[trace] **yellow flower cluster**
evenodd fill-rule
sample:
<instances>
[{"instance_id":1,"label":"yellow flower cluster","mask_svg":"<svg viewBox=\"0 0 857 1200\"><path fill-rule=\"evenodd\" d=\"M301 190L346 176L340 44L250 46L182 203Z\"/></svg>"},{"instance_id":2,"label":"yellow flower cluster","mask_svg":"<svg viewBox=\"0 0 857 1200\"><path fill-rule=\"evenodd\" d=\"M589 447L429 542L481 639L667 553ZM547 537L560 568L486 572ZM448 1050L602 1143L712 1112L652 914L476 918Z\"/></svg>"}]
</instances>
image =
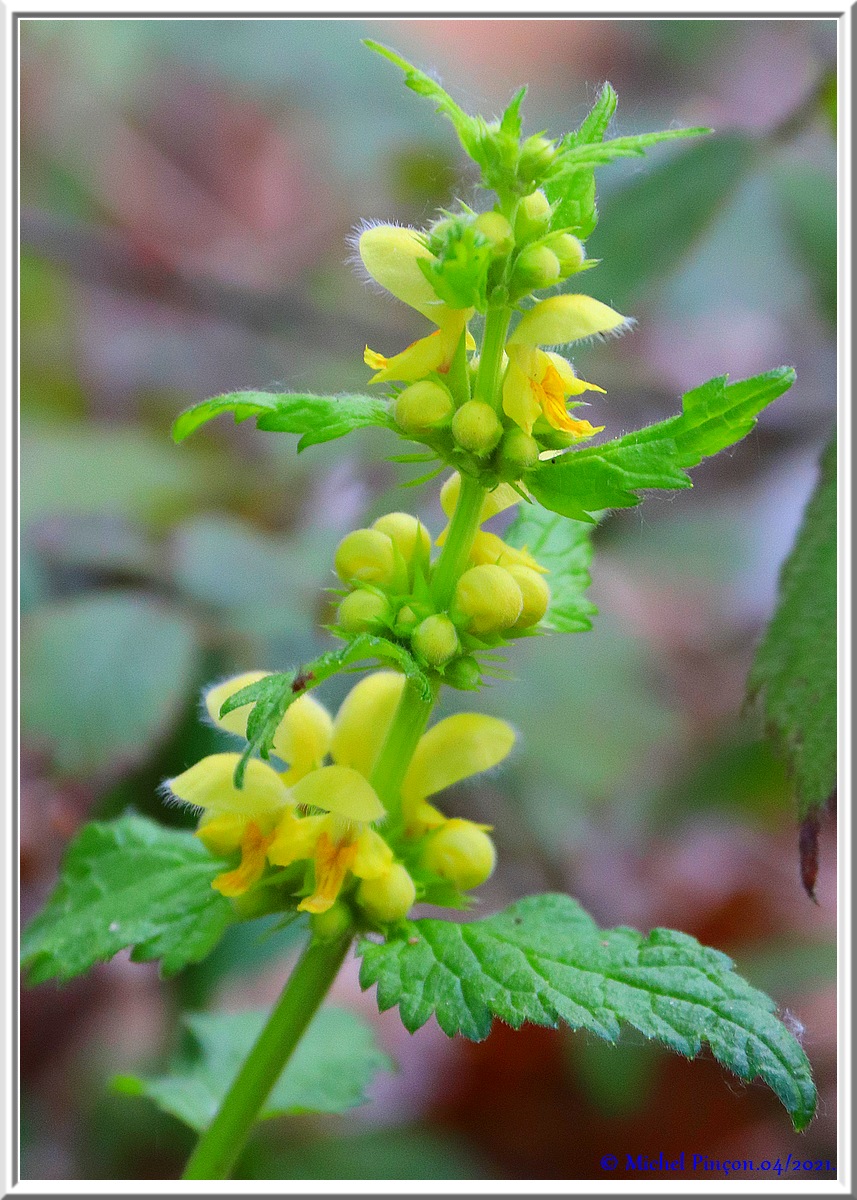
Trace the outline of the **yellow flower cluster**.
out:
<instances>
[{"instance_id":1,"label":"yellow flower cluster","mask_svg":"<svg viewBox=\"0 0 857 1200\"><path fill-rule=\"evenodd\" d=\"M394 381L408 385L396 398L394 416L403 431L423 441L449 427L454 444L483 460L496 451L502 458L501 477L517 477L536 461L543 448L538 434L563 435L565 446L603 429L569 414L567 401L587 391L604 392L601 388L578 377L569 361L549 348L620 330L627 320L605 304L583 294L565 294L542 300L526 311L506 342L502 365L502 385L496 408L490 403L453 394L447 378L460 337L465 333L467 350L476 349L467 327L474 308L452 308L438 297L423 268L435 262L424 235L413 229L381 224L367 229L359 239L360 256L369 275L388 291L439 327L389 359L368 347L363 358L375 370L371 383ZM475 228L490 239L497 253L507 256L519 246L508 287L514 297L516 280L522 294L554 283L583 267L585 255L581 242L567 233L549 233L550 206L541 191L522 200L514 230L500 213L492 212L474 218Z\"/></svg>"},{"instance_id":2,"label":"yellow flower cluster","mask_svg":"<svg viewBox=\"0 0 857 1200\"><path fill-rule=\"evenodd\" d=\"M232 778L240 756L236 752L210 755L165 784L171 796L202 811L196 835L216 855L240 854L239 865L215 878L213 886L226 896L237 897L276 878L275 872L302 862L307 869L297 908L315 914L327 913L346 892L368 921L380 925L403 918L417 899L420 875L442 878L463 892L484 883L494 868L494 848L485 826L446 817L428 801L440 790L502 762L514 746L515 732L502 720L474 713L459 714L437 722L420 740L402 785L403 828L395 845L384 838L384 808L369 778L406 685L403 675L384 671L365 676L349 693L335 717L309 694L302 695L287 710L274 737L273 750L284 770L257 759L248 761L243 787L237 789ZM226 731L245 738L250 704L220 717L221 706L232 694L265 676L259 672L238 676L208 690L204 700L211 719Z\"/></svg>"}]
</instances>

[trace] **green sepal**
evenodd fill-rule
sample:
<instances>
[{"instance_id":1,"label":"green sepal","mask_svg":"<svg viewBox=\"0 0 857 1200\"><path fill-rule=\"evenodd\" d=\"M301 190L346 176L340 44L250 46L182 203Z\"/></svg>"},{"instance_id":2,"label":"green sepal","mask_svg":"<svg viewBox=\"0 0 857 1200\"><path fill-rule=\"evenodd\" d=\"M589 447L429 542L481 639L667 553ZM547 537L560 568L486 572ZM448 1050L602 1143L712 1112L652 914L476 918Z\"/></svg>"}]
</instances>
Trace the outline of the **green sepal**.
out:
<instances>
[{"instance_id":1,"label":"green sepal","mask_svg":"<svg viewBox=\"0 0 857 1200\"><path fill-rule=\"evenodd\" d=\"M695 1057L706 1042L717 1060L748 1082L759 1075L775 1092L791 1116L796 1130L804 1129L814 1114L817 1098L809 1063L800 1045L776 1017L774 1002L737 975L728 956L703 946L687 934L656 928L646 936L628 927L601 930L577 902L565 895L551 894L526 898L494 916L465 924L439 920L412 920L381 945L364 939L357 948L362 958L361 987L377 986L377 1001L382 1012L397 1005L405 1027L413 1033L434 1015L448 1037L459 1033L475 1041L486 1038L496 1017L517 1028L526 1022L555 1028L560 1021L614 1043L624 1023L686 1057Z\"/></svg>"},{"instance_id":2,"label":"green sepal","mask_svg":"<svg viewBox=\"0 0 857 1200\"><path fill-rule=\"evenodd\" d=\"M213 879L229 865L211 854L193 833L166 827L131 812L111 822L86 824L66 849L57 886L44 907L22 932L21 960L31 985L55 979L63 983L130 946L132 961L161 960L161 972L168 976L208 955L236 916L232 904L211 886Z\"/></svg>"},{"instance_id":3,"label":"green sepal","mask_svg":"<svg viewBox=\"0 0 857 1200\"><path fill-rule=\"evenodd\" d=\"M314 1017L259 1114L259 1120L306 1113L339 1114L366 1102L365 1090L378 1070L393 1070L391 1060L375 1046L371 1027L350 1011L326 1006ZM208 1128L270 1015L264 1010L235 1013L185 1013L182 1018L188 1044L166 1075L153 1077L122 1075L113 1078L112 1090L123 1095L145 1097L199 1133Z\"/></svg>"},{"instance_id":4,"label":"green sepal","mask_svg":"<svg viewBox=\"0 0 857 1200\"><path fill-rule=\"evenodd\" d=\"M790 387L796 377L793 368L782 367L744 381L727 384L728 376L718 377L685 394L681 414L610 441L569 452L541 463L525 475L525 482L533 497L549 510L582 521L593 521L592 514L601 510L636 506L642 500L638 493L650 489L678 489L692 487L687 471L702 460L737 442L755 427L757 414Z\"/></svg>"},{"instance_id":5,"label":"green sepal","mask_svg":"<svg viewBox=\"0 0 857 1200\"><path fill-rule=\"evenodd\" d=\"M443 223L440 234L430 240L430 248L434 257L430 259L417 259L417 265L440 299L451 308L458 309L476 308L483 313L488 305L486 292L488 272L493 259L493 247L489 240L469 223L458 217Z\"/></svg>"},{"instance_id":6,"label":"green sepal","mask_svg":"<svg viewBox=\"0 0 857 1200\"><path fill-rule=\"evenodd\" d=\"M270 393L250 391L227 394L201 402L184 411L174 422L172 433L175 442L181 442L202 425L222 413L233 413L236 424L255 416L258 429L266 431L299 434L298 453L312 445L337 439L356 429L372 426L394 427L386 402L380 398L361 394L347 394L339 396L323 396L299 393Z\"/></svg>"}]
</instances>

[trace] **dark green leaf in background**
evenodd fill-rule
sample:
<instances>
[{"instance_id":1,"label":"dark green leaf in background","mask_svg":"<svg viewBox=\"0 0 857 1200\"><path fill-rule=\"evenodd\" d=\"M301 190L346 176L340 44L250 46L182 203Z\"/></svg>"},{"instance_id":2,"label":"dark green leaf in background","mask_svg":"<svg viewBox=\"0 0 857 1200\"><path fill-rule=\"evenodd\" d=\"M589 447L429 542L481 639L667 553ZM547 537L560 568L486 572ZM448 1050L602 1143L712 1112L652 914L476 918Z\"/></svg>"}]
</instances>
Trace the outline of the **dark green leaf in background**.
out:
<instances>
[{"instance_id":1,"label":"dark green leaf in background","mask_svg":"<svg viewBox=\"0 0 857 1200\"><path fill-rule=\"evenodd\" d=\"M213 857L192 833L168 828L140 816L128 814L110 823L87 824L68 847L57 887L43 909L23 931L21 955L31 985L53 979L64 982L131 946L133 961L160 959L165 976L207 956L234 918L232 904L210 886L214 877L224 869L225 863Z\"/></svg>"},{"instance_id":2,"label":"dark green leaf in background","mask_svg":"<svg viewBox=\"0 0 857 1200\"><path fill-rule=\"evenodd\" d=\"M712 455L742 439L755 425L757 414L792 385L795 376L792 368L783 367L743 381L727 384L728 375L715 378L683 395L682 414L601 444L570 452L541 463L526 475L526 483L535 498L549 510L580 520L591 520L591 514L602 509L631 507L641 502L637 492L652 489L678 489L692 486L686 471Z\"/></svg>"},{"instance_id":3,"label":"dark green leaf in background","mask_svg":"<svg viewBox=\"0 0 857 1200\"><path fill-rule=\"evenodd\" d=\"M601 260L597 268L587 275L587 292L625 313L646 287L673 272L702 236L758 161L759 149L753 140L737 133L715 137L676 153L665 163L653 167L603 200L600 226L587 247L588 254Z\"/></svg>"},{"instance_id":4,"label":"dark green leaf in background","mask_svg":"<svg viewBox=\"0 0 857 1200\"><path fill-rule=\"evenodd\" d=\"M836 780L837 723L837 504L836 445L833 441L822 459L820 480L810 500L795 545L781 572L777 609L756 654L748 681L750 697L759 697L769 729L785 753L792 772L801 822L810 820L809 830L816 829L802 855L804 883L811 895L814 887L813 840L817 840L817 825L812 820L834 791Z\"/></svg>"},{"instance_id":5,"label":"dark green leaf in background","mask_svg":"<svg viewBox=\"0 0 857 1200\"><path fill-rule=\"evenodd\" d=\"M696 1057L705 1041L719 1061L748 1082L759 1075L777 1093L799 1131L812 1119L817 1099L808 1061L799 1044L775 1016L775 1003L734 973L729 957L680 932L654 928L647 937L625 926L601 931L576 901L562 894L528 897L493 917L467 924L435 920L407 922L398 936L383 943L361 942L361 985L376 985L379 1008L383 1011L398 1004L402 1021L411 1032L419 1028L434 1014L445 1033L480 1040L486 1037L496 1016L518 1029L525 1021L554 1028L560 1020L614 1042L623 1022L685 1056Z\"/></svg>"},{"instance_id":6,"label":"dark green leaf in background","mask_svg":"<svg viewBox=\"0 0 857 1200\"><path fill-rule=\"evenodd\" d=\"M837 186L835 176L808 165L790 164L788 168L774 173L773 180L786 231L789 237L795 260L804 268L813 282L822 312L831 323L835 324L837 309Z\"/></svg>"},{"instance_id":7,"label":"dark green leaf in background","mask_svg":"<svg viewBox=\"0 0 857 1200\"><path fill-rule=\"evenodd\" d=\"M375 1046L372 1030L356 1014L329 1006L318 1011L259 1114L262 1120L288 1114L311 1113L340 1113L366 1102L365 1090L379 1070L392 1070L391 1060ZM267 1020L270 1013L256 1010L232 1014L185 1014L182 1019L194 1042L193 1051L176 1063L171 1074L155 1077L120 1076L112 1082L115 1089L125 1094L144 1096L200 1133L208 1127Z\"/></svg>"},{"instance_id":8,"label":"dark green leaf in background","mask_svg":"<svg viewBox=\"0 0 857 1200\"><path fill-rule=\"evenodd\" d=\"M181 442L203 424L223 413L232 413L237 424L254 416L258 428L265 431L286 432L301 435L298 445L299 452L311 445L337 439L356 429L369 426L391 426L386 403L380 398L358 394L332 396L292 393L270 393L249 391L233 393L204 401L188 409L177 418L173 427L174 441Z\"/></svg>"},{"instance_id":9,"label":"dark green leaf in background","mask_svg":"<svg viewBox=\"0 0 857 1200\"><path fill-rule=\"evenodd\" d=\"M527 549L549 572L547 579L551 592L550 606L541 626L561 632L588 631L592 626L591 618L598 610L585 594L590 584L589 568L592 556L592 525L587 522L574 521L533 504L520 505L518 515L506 534L506 541L513 546Z\"/></svg>"},{"instance_id":10,"label":"dark green leaf in background","mask_svg":"<svg viewBox=\"0 0 857 1200\"><path fill-rule=\"evenodd\" d=\"M165 734L191 692L196 678L199 650L194 624L186 617L147 598L126 593L104 593L44 606L29 616L22 629L21 682L21 723L24 736L49 749L59 770L73 775L119 770L144 758L158 738Z\"/></svg>"}]
</instances>

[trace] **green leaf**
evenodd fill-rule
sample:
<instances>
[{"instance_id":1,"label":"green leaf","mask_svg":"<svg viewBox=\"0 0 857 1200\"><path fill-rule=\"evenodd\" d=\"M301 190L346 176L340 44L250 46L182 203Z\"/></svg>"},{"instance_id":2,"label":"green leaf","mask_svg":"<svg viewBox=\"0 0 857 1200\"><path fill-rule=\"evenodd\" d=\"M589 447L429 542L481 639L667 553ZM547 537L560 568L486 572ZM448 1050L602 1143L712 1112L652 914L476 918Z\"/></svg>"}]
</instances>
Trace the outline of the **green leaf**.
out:
<instances>
[{"instance_id":1,"label":"green leaf","mask_svg":"<svg viewBox=\"0 0 857 1200\"><path fill-rule=\"evenodd\" d=\"M583 240L591 236L597 221L595 172L593 166L566 173L552 181L548 178L543 189L554 207L553 226L565 228ZM561 151L574 149L591 143L602 142L617 106L618 99L615 91L609 83L604 83L593 107L578 129L566 135L561 142Z\"/></svg>"},{"instance_id":2,"label":"green leaf","mask_svg":"<svg viewBox=\"0 0 857 1200\"><path fill-rule=\"evenodd\" d=\"M837 722L837 506L836 445L833 441L822 459L820 480L810 500L794 547L781 572L777 608L757 652L747 681L751 697L760 697L767 725L784 752L792 772L801 820L828 801L836 782Z\"/></svg>"},{"instance_id":3,"label":"green leaf","mask_svg":"<svg viewBox=\"0 0 857 1200\"><path fill-rule=\"evenodd\" d=\"M306 1113L338 1114L366 1102L365 1090L378 1070L392 1070L390 1059L375 1046L371 1028L356 1015L330 1006L317 1013L258 1116L263 1120L286 1115ZM199 1133L208 1128L268 1018L267 1010L230 1014L190 1013L181 1018L192 1040L192 1049L178 1060L169 1074L157 1077L120 1076L113 1081L113 1089L127 1095L145 1096Z\"/></svg>"},{"instance_id":4,"label":"green leaf","mask_svg":"<svg viewBox=\"0 0 857 1200\"><path fill-rule=\"evenodd\" d=\"M21 725L25 737L48 748L58 769L69 774L90 774L104 770L119 771L143 759L166 732L187 701L196 681L200 650L194 625L186 618L149 599L128 593L105 594L45 605L28 617L22 628L22 662Z\"/></svg>"},{"instance_id":5,"label":"green leaf","mask_svg":"<svg viewBox=\"0 0 857 1200\"><path fill-rule=\"evenodd\" d=\"M450 120L466 153L475 161L480 162L480 141L486 130L485 122L464 112L439 83L391 49L370 39L363 39L363 44L401 69L405 75L405 84L411 90L434 101L438 111Z\"/></svg>"},{"instance_id":6,"label":"green leaf","mask_svg":"<svg viewBox=\"0 0 857 1200\"><path fill-rule=\"evenodd\" d=\"M686 471L712 455L742 439L755 425L757 414L791 386L796 376L792 368L782 367L744 381L727 384L728 376L720 376L683 395L682 414L607 442L572 451L542 463L526 474L526 483L535 498L549 510L580 520L591 520L591 514L599 510L636 506L642 498L635 493L649 489L678 489L692 486Z\"/></svg>"},{"instance_id":7,"label":"green leaf","mask_svg":"<svg viewBox=\"0 0 857 1200\"><path fill-rule=\"evenodd\" d=\"M747 1081L759 1076L777 1093L799 1131L808 1124L815 1110L816 1094L804 1051L775 1015L775 1003L734 973L730 958L685 934L656 928L647 937L625 926L601 931L577 902L562 894L528 897L493 917L467 924L425 919L406 923L400 934L381 944L362 941L361 986L376 984L379 1008L383 1011L398 1004L403 1024L413 1033L434 1014L443 1032L480 1040L488 1036L494 1016L517 1028L526 1022L555 1028L559 1021L615 1042L623 1022L685 1056L696 1057L705 1041L719 1061Z\"/></svg>"},{"instance_id":8,"label":"green leaf","mask_svg":"<svg viewBox=\"0 0 857 1200\"><path fill-rule=\"evenodd\" d=\"M252 755L258 752L264 759L269 756L275 733L287 709L297 698L347 667L368 658L379 659L399 667L425 700L431 698L431 685L416 661L404 648L382 637L361 633L344 647L321 655L297 673L293 672L271 674L231 695L221 708L221 716L247 704L254 703L247 722L247 745L235 770L236 787L242 786L246 765Z\"/></svg>"},{"instance_id":9,"label":"green leaf","mask_svg":"<svg viewBox=\"0 0 857 1200\"><path fill-rule=\"evenodd\" d=\"M592 556L592 525L587 522L574 521L533 504L520 505L518 515L506 535L506 541L513 546L526 549L550 572L547 579L551 592L550 606L541 626L561 632L585 631L592 628L591 617L597 613L597 607L584 596L590 584L589 568Z\"/></svg>"},{"instance_id":10,"label":"green leaf","mask_svg":"<svg viewBox=\"0 0 857 1200\"><path fill-rule=\"evenodd\" d=\"M298 444L299 452L311 445L337 439L356 429L371 426L392 427L385 400L361 394L330 396L295 393L270 393L250 391L232 393L204 401L184 411L176 420L173 427L173 439L180 443L204 423L225 412L232 412L236 424L255 416L257 428L264 431L285 432L302 435Z\"/></svg>"},{"instance_id":11,"label":"green leaf","mask_svg":"<svg viewBox=\"0 0 857 1200\"><path fill-rule=\"evenodd\" d=\"M661 131L635 135L629 135L604 142L600 140L571 147L563 147L554 170L554 176L586 167L592 167L606 164L623 157L642 157L649 148L657 144L682 138L700 136L709 134L713 131L704 127L689 128Z\"/></svg>"},{"instance_id":12,"label":"green leaf","mask_svg":"<svg viewBox=\"0 0 857 1200\"><path fill-rule=\"evenodd\" d=\"M616 92L609 82L604 82L595 103L577 130L566 135L561 142L563 149L574 149L589 144L602 142L616 110L618 99Z\"/></svg>"},{"instance_id":13,"label":"green leaf","mask_svg":"<svg viewBox=\"0 0 857 1200\"><path fill-rule=\"evenodd\" d=\"M213 857L192 833L168 828L140 816L128 814L110 823L92 823L84 826L67 849L57 887L42 910L22 933L22 965L29 970L28 983L37 984L53 978L63 983L130 946L134 962L161 959L162 972L168 976L208 955L234 917L231 903L211 887L212 880L227 864Z\"/></svg>"},{"instance_id":14,"label":"green leaf","mask_svg":"<svg viewBox=\"0 0 857 1200\"><path fill-rule=\"evenodd\" d=\"M603 204L603 219L587 251L602 262L587 279L587 292L624 311L645 287L673 273L700 239L758 161L760 149L754 139L732 133L683 150L613 193Z\"/></svg>"}]
</instances>

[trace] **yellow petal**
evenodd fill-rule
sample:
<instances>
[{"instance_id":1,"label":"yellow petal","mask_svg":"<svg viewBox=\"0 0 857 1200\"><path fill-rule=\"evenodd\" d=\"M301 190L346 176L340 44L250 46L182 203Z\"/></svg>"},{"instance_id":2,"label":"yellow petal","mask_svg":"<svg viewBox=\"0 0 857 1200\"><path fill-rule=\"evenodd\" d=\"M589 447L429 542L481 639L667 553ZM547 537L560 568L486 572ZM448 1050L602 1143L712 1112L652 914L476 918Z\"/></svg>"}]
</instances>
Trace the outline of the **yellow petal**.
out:
<instances>
[{"instance_id":1,"label":"yellow petal","mask_svg":"<svg viewBox=\"0 0 857 1200\"><path fill-rule=\"evenodd\" d=\"M367 352L383 364L370 379L371 384L388 381L399 381L409 383L423 379L432 372L441 369L447 356L447 348L438 329L433 333L414 342L398 354L388 358Z\"/></svg>"},{"instance_id":2,"label":"yellow petal","mask_svg":"<svg viewBox=\"0 0 857 1200\"><path fill-rule=\"evenodd\" d=\"M347 873L353 866L357 851L356 845L351 842L334 842L325 831L318 840L315 855L315 886L313 894L302 901L298 906L298 910L314 913L322 913L328 911L336 901Z\"/></svg>"},{"instance_id":3,"label":"yellow petal","mask_svg":"<svg viewBox=\"0 0 857 1200\"><path fill-rule=\"evenodd\" d=\"M627 323L627 319L603 303L584 295L562 295L545 299L526 312L509 339L509 345L549 346L562 344L618 329Z\"/></svg>"},{"instance_id":4,"label":"yellow petal","mask_svg":"<svg viewBox=\"0 0 857 1200\"><path fill-rule=\"evenodd\" d=\"M518 347L510 347L509 363L503 383L503 409L506 415L518 425L526 434L531 434L534 423L541 414L541 406L534 390L532 380L519 363L518 356L510 352Z\"/></svg>"},{"instance_id":5,"label":"yellow petal","mask_svg":"<svg viewBox=\"0 0 857 1200\"><path fill-rule=\"evenodd\" d=\"M355 840L356 852L352 868L353 874L362 879L376 878L385 874L390 868L393 862L393 852L384 839L374 830L369 828L362 831Z\"/></svg>"},{"instance_id":6,"label":"yellow petal","mask_svg":"<svg viewBox=\"0 0 857 1200\"><path fill-rule=\"evenodd\" d=\"M361 774L352 768L338 765L324 767L307 775L292 787L291 795L296 804L319 808L355 822L373 822L385 815L385 810L373 788Z\"/></svg>"},{"instance_id":7,"label":"yellow petal","mask_svg":"<svg viewBox=\"0 0 857 1200\"><path fill-rule=\"evenodd\" d=\"M274 736L273 748L278 757L291 766L283 778L288 785L320 766L330 747L333 724L332 718L324 706L309 695L301 695L287 710Z\"/></svg>"},{"instance_id":8,"label":"yellow petal","mask_svg":"<svg viewBox=\"0 0 857 1200\"><path fill-rule=\"evenodd\" d=\"M402 790L403 799L409 808L422 800L463 779L496 766L510 753L515 740L514 730L505 721L480 714L465 713L454 715L439 722L421 738L405 778Z\"/></svg>"},{"instance_id":9,"label":"yellow petal","mask_svg":"<svg viewBox=\"0 0 857 1200\"><path fill-rule=\"evenodd\" d=\"M291 810L287 810L282 816L275 829L273 839L267 851L268 861L274 865L285 867L297 861L312 857L321 834L329 829L330 817L314 815L301 818Z\"/></svg>"},{"instance_id":10,"label":"yellow petal","mask_svg":"<svg viewBox=\"0 0 857 1200\"><path fill-rule=\"evenodd\" d=\"M243 688L264 678L269 672L258 671L245 673L227 680L207 690L204 697L205 705L210 718L215 724L231 733L246 737L247 720L252 709L252 704L244 705L221 717L220 709L227 699Z\"/></svg>"},{"instance_id":11,"label":"yellow petal","mask_svg":"<svg viewBox=\"0 0 857 1200\"><path fill-rule=\"evenodd\" d=\"M205 813L201 819L195 834L212 854L222 856L230 854L240 847L247 825L247 819L237 814L217 814Z\"/></svg>"},{"instance_id":12,"label":"yellow petal","mask_svg":"<svg viewBox=\"0 0 857 1200\"><path fill-rule=\"evenodd\" d=\"M588 390L592 390L602 394L606 394L606 390L599 386L586 381L577 375L571 365L563 356L551 351L543 351L545 356L553 365L561 379L565 395L578 395Z\"/></svg>"},{"instance_id":13,"label":"yellow petal","mask_svg":"<svg viewBox=\"0 0 857 1200\"><path fill-rule=\"evenodd\" d=\"M241 862L235 870L219 874L212 882L212 887L228 897L234 897L244 893L261 878L266 866L266 852L271 841L271 835L263 835L257 824L251 821L248 825L241 844Z\"/></svg>"},{"instance_id":14,"label":"yellow petal","mask_svg":"<svg viewBox=\"0 0 857 1200\"><path fill-rule=\"evenodd\" d=\"M234 786L233 775L240 758L237 753L224 753L206 757L177 777L167 781L165 786L179 801L217 813L234 813L247 819L268 816L282 811L291 802L289 790L272 767L258 759L250 759L246 766L243 788L239 789Z\"/></svg>"},{"instance_id":15,"label":"yellow petal","mask_svg":"<svg viewBox=\"0 0 857 1200\"><path fill-rule=\"evenodd\" d=\"M498 513L505 510L521 501L521 494L509 484L501 483L498 487L487 493L483 501L480 517L480 525ZM456 472L447 479L441 488L440 499L442 508L446 516L451 519L457 505L461 483L460 475ZM447 537L448 527L436 539L436 545L442 545Z\"/></svg>"},{"instance_id":16,"label":"yellow petal","mask_svg":"<svg viewBox=\"0 0 857 1200\"><path fill-rule=\"evenodd\" d=\"M419 267L419 259L432 260L432 255L416 230L383 224L371 227L363 232L359 240L359 253L369 275L386 290L398 299L436 323L438 317L446 308Z\"/></svg>"},{"instance_id":17,"label":"yellow petal","mask_svg":"<svg viewBox=\"0 0 857 1200\"><path fill-rule=\"evenodd\" d=\"M548 570L536 561L525 548L518 548L507 545L500 537L490 532L481 530L475 535L470 561L476 565L495 564L504 567L515 566L525 566L541 574L548 574Z\"/></svg>"},{"instance_id":18,"label":"yellow petal","mask_svg":"<svg viewBox=\"0 0 857 1200\"><path fill-rule=\"evenodd\" d=\"M406 832L407 836L411 838L417 837L429 830L440 827L447 821L445 815L427 801L422 801L413 805L410 810Z\"/></svg>"},{"instance_id":19,"label":"yellow petal","mask_svg":"<svg viewBox=\"0 0 857 1200\"><path fill-rule=\"evenodd\" d=\"M330 754L339 765L352 767L368 778L400 700L405 683L404 675L394 672L384 671L370 674L363 679L350 691L340 708L334 723Z\"/></svg>"}]
</instances>

